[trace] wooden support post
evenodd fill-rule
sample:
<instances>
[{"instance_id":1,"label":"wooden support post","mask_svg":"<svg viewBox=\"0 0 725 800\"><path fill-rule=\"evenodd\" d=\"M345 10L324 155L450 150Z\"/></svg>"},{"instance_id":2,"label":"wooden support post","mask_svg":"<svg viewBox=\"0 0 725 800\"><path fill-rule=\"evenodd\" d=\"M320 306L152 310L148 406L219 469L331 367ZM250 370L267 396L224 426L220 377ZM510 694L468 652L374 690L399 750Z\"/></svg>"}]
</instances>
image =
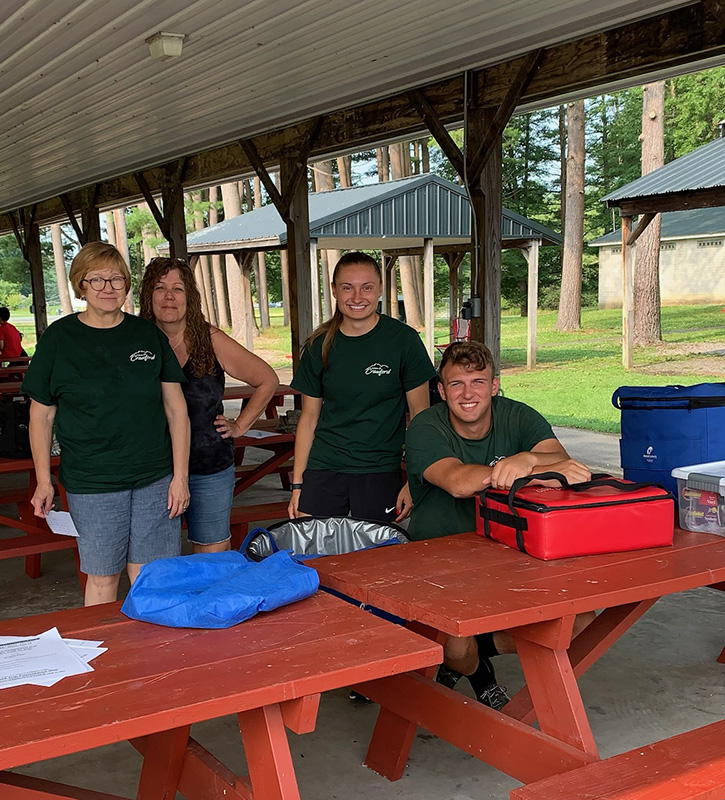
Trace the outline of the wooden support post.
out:
<instances>
[{"instance_id":1,"label":"wooden support post","mask_svg":"<svg viewBox=\"0 0 725 800\"><path fill-rule=\"evenodd\" d=\"M280 191L267 170L252 140L241 140L240 144L287 227L287 250L289 285L289 306L293 371L298 367L301 352L301 348L312 332L312 307L307 166L309 154L318 137L321 124L321 116L309 122L307 134L302 138L298 155L294 157L286 156L280 159Z\"/></svg>"},{"instance_id":2,"label":"wooden support post","mask_svg":"<svg viewBox=\"0 0 725 800\"><path fill-rule=\"evenodd\" d=\"M321 321L320 274L320 270L318 244L317 239L310 239L310 276L312 312L312 326L313 330L318 327Z\"/></svg>"},{"instance_id":3,"label":"wooden support post","mask_svg":"<svg viewBox=\"0 0 725 800\"><path fill-rule=\"evenodd\" d=\"M82 198L80 222L76 216L70 197L66 194L58 195L81 245L82 246L92 241L101 241L100 220L97 203L100 185L96 184L81 192Z\"/></svg>"},{"instance_id":4,"label":"wooden support post","mask_svg":"<svg viewBox=\"0 0 725 800\"><path fill-rule=\"evenodd\" d=\"M290 316L293 369L297 369L303 345L313 331L312 316L309 223L308 194L306 181L295 181L300 167L296 159L283 157L280 166L280 176L283 192L286 194L290 187L296 185L290 202L289 215L286 220L287 234L289 273Z\"/></svg>"},{"instance_id":5,"label":"wooden support post","mask_svg":"<svg viewBox=\"0 0 725 800\"><path fill-rule=\"evenodd\" d=\"M528 269L528 297L527 304L528 308L527 329L527 369L534 369L536 365L537 331L538 291L539 269L539 250L540 244L539 240L530 240L526 254Z\"/></svg>"},{"instance_id":6,"label":"wooden support post","mask_svg":"<svg viewBox=\"0 0 725 800\"><path fill-rule=\"evenodd\" d=\"M381 275L382 289L380 301L381 303L381 313L386 315L390 314L389 274L387 267L388 256L383 249L381 252Z\"/></svg>"},{"instance_id":7,"label":"wooden support post","mask_svg":"<svg viewBox=\"0 0 725 800\"><path fill-rule=\"evenodd\" d=\"M632 230L632 216L622 216L622 257L623 271L622 294L622 363L625 369L633 369L633 315L634 293L634 260L632 246L629 241Z\"/></svg>"},{"instance_id":8,"label":"wooden support post","mask_svg":"<svg viewBox=\"0 0 725 800\"><path fill-rule=\"evenodd\" d=\"M256 251L250 250L235 254L240 271L242 291L242 309L244 314L243 333L243 344L248 350L253 351L254 347L253 339L254 337L254 320L252 316L254 312L251 289L251 270L256 259Z\"/></svg>"},{"instance_id":9,"label":"wooden support post","mask_svg":"<svg viewBox=\"0 0 725 800\"><path fill-rule=\"evenodd\" d=\"M11 211L9 215L15 236L24 258L29 265L33 300L33 309L36 333L38 339L47 327L47 311L40 241L40 229L36 219L37 205L21 209L17 212Z\"/></svg>"},{"instance_id":10,"label":"wooden support post","mask_svg":"<svg viewBox=\"0 0 725 800\"><path fill-rule=\"evenodd\" d=\"M434 287L434 259L433 238L424 238L423 244L424 300L425 340L426 348L432 361L434 358L434 308L435 304Z\"/></svg>"},{"instance_id":11,"label":"wooden support post","mask_svg":"<svg viewBox=\"0 0 725 800\"><path fill-rule=\"evenodd\" d=\"M472 297L481 299L481 316L472 318L471 339L485 343L489 348L498 366L500 359L501 288L502 166L501 135L494 147L490 148L488 160L484 163L480 181L476 184L470 184L472 215ZM496 118L496 108L479 107L474 90L468 117L469 131L468 137L471 150L476 151L477 143L482 141Z\"/></svg>"},{"instance_id":12,"label":"wooden support post","mask_svg":"<svg viewBox=\"0 0 725 800\"><path fill-rule=\"evenodd\" d=\"M135 173L135 179L159 227L169 243L170 257L187 260L187 249L184 210L183 182L189 158L184 157L175 162L165 165L161 196L162 208L160 209L142 172Z\"/></svg>"}]
</instances>

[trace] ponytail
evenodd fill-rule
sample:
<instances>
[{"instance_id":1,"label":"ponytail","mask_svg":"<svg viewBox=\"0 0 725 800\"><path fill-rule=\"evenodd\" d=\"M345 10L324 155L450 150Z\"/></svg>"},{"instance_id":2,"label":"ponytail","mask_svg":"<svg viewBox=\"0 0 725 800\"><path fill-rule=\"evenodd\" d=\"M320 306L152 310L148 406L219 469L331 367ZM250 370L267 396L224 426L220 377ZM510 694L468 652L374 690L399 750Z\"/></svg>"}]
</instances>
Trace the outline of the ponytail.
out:
<instances>
[{"instance_id":1,"label":"ponytail","mask_svg":"<svg viewBox=\"0 0 725 800\"><path fill-rule=\"evenodd\" d=\"M316 328L305 343L304 347L307 348L318 338L324 334L322 346L322 357L323 369L327 369L328 363L329 352L333 345L336 336L339 330L344 318L338 307L336 307L332 318L323 323Z\"/></svg>"}]
</instances>

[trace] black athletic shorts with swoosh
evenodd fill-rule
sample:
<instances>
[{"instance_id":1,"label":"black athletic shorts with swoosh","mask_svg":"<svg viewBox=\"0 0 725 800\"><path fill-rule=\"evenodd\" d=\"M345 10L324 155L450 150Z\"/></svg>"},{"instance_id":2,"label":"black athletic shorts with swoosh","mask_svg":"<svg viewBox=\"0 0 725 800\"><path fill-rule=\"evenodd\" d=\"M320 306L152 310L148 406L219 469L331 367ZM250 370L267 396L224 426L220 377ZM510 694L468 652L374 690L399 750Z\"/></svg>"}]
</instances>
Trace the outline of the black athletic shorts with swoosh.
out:
<instances>
[{"instance_id":1,"label":"black athletic shorts with swoosh","mask_svg":"<svg viewBox=\"0 0 725 800\"><path fill-rule=\"evenodd\" d=\"M397 517L396 506L398 495L404 483L401 471L374 473L345 473L328 470L318 470L306 469L303 475L303 485L298 506L299 511L314 516L346 516L350 514L353 518L381 522L392 522Z\"/></svg>"}]
</instances>

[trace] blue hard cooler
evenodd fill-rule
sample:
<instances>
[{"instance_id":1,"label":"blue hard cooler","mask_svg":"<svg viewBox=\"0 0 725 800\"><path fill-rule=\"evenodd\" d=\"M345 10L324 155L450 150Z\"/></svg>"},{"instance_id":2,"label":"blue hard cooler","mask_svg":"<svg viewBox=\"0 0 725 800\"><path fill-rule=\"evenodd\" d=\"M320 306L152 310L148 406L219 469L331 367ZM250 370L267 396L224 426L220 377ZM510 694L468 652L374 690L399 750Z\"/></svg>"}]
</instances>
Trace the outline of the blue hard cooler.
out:
<instances>
[{"instance_id":1,"label":"blue hard cooler","mask_svg":"<svg viewBox=\"0 0 725 800\"><path fill-rule=\"evenodd\" d=\"M621 433L620 448L621 464L625 479L659 484L677 496L677 481L670 475L673 469L684 465L725 460L725 383L703 383L691 386L672 386L656 387L626 386L618 388L612 396L612 404L621 411Z\"/></svg>"}]
</instances>

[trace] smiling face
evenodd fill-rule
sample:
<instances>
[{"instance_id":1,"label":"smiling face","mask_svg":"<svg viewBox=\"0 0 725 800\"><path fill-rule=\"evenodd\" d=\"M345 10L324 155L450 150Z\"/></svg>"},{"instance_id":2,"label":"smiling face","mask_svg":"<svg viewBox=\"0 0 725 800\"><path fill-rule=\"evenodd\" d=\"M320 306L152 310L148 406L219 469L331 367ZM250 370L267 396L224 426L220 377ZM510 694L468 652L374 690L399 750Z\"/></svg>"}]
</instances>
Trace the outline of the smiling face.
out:
<instances>
[{"instance_id":1,"label":"smiling face","mask_svg":"<svg viewBox=\"0 0 725 800\"><path fill-rule=\"evenodd\" d=\"M492 397L499 393L499 379L493 375L493 369L489 366L482 370L466 367L461 364L449 364L444 367L438 387L441 395L448 407L451 422L456 432L467 438L482 438L487 433L491 423L491 409Z\"/></svg>"},{"instance_id":2,"label":"smiling face","mask_svg":"<svg viewBox=\"0 0 725 800\"><path fill-rule=\"evenodd\" d=\"M153 289L152 300L152 308L155 319L159 322L168 324L182 322L186 319L187 303L185 285L178 269L171 269L158 279Z\"/></svg>"},{"instance_id":3,"label":"smiling face","mask_svg":"<svg viewBox=\"0 0 725 800\"><path fill-rule=\"evenodd\" d=\"M107 314L119 311L124 305L127 292L126 278L120 270L112 263L101 260L88 271L80 283L80 287L85 297L88 307L98 313ZM94 289L90 282L95 278L105 279L105 283L102 289ZM114 279L122 288L115 289L109 281Z\"/></svg>"},{"instance_id":4,"label":"smiling face","mask_svg":"<svg viewBox=\"0 0 725 800\"><path fill-rule=\"evenodd\" d=\"M361 321L372 317L376 312L378 300L382 292L382 285L377 271L373 266L366 264L350 264L338 268L332 287L332 291L340 311L344 317L350 320Z\"/></svg>"}]
</instances>

